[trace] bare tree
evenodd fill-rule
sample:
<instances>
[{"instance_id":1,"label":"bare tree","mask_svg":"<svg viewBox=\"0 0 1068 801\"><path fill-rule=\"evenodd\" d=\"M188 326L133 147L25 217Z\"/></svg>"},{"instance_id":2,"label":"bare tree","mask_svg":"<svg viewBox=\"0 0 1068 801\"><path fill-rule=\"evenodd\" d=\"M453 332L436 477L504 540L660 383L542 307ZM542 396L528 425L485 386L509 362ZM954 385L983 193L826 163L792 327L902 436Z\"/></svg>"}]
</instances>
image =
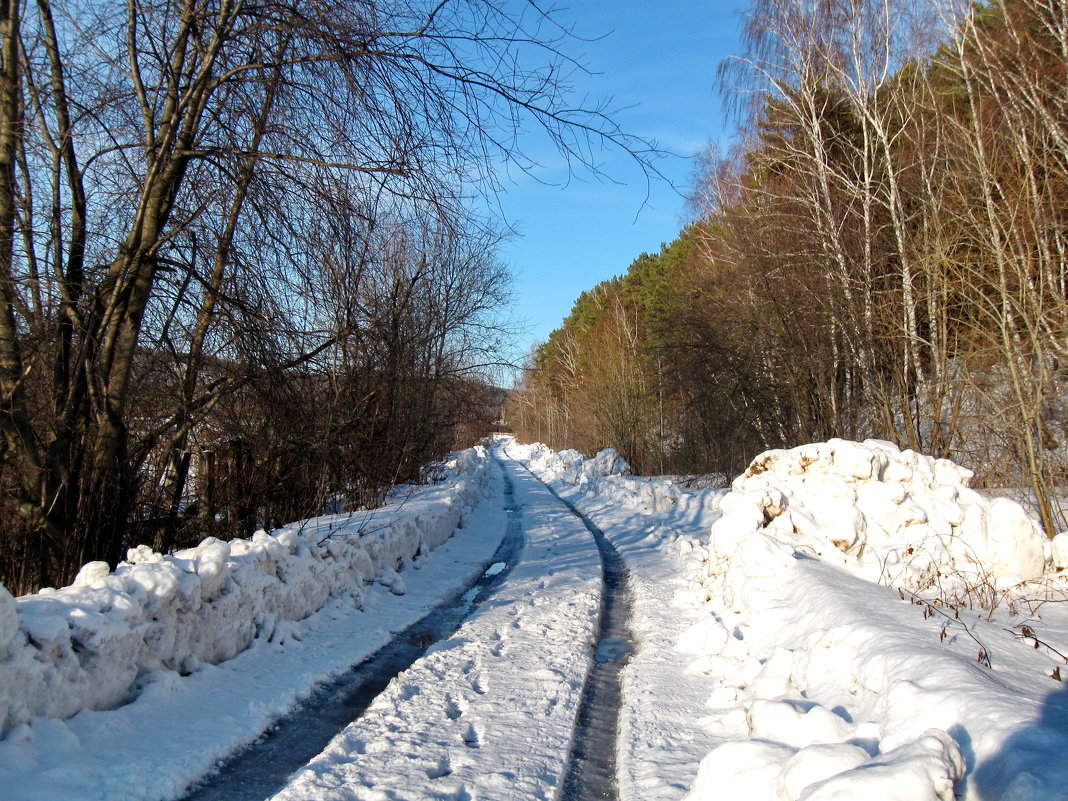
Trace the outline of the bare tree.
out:
<instances>
[{"instance_id":1,"label":"bare tree","mask_svg":"<svg viewBox=\"0 0 1068 801\"><path fill-rule=\"evenodd\" d=\"M501 159L527 164L516 136L524 124L545 130L572 165L596 169L595 153L604 145L624 147L650 170L647 145L622 133L600 107L583 108L571 102L563 75L578 66L564 55L568 30L532 3L514 13L488 0L323 3L229 0L130 0L125 4L41 1L4 6L0 108L0 274L4 292L0 336L0 390L3 400L3 491L23 523L6 558L5 580L20 588L64 580L88 558L118 559L143 497L173 520L185 491L190 436L227 396L271 377L312 370L382 321L350 312L369 294L367 264L385 262L377 232L418 217L439 221L406 230L454 230L443 239L454 252L427 253L426 268L382 289L399 309L423 316L406 345L441 376L467 368L497 329L484 310L502 298L471 291L470 275L496 276L492 263L458 256L489 244L463 200L477 185L490 186ZM347 273L359 286L331 297L331 316L323 313L319 283L337 279L322 252L332 250L330 219L351 219ZM387 371L404 350L397 341L384 364L367 368Z\"/></svg>"},{"instance_id":2,"label":"bare tree","mask_svg":"<svg viewBox=\"0 0 1068 801\"><path fill-rule=\"evenodd\" d=\"M960 230L977 245L960 259L961 282L983 323L975 332L975 347L989 354L1007 392L984 392L982 400L1019 445L1018 461L1028 481L1047 533L1052 536L1058 529L1052 489L1058 478L1051 453L1064 444L1053 435L1059 382L1057 360L1064 357L1068 297L1065 293L1064 188L1068 183L1068 131L1063 83L1068 63L1063 36L1065 29L1065 4L1023 0L987 10L947 3L941 8L954 34L939 63L963 87L967 112L956 117L954 184Z\"/></svg>"}]
</instances>

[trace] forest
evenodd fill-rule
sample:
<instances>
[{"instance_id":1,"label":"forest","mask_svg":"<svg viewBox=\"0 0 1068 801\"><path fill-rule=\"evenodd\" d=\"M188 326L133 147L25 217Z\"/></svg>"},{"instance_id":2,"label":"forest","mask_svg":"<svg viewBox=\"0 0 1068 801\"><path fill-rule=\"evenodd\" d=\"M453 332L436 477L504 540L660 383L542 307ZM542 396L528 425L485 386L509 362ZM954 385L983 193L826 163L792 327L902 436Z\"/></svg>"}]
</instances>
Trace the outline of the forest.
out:
<instances>
[{"instance_id":1,"label":"forest","mask_svg":"<svg viewBox=\"0 0 1068 801\"><path fill-rule=\"evenodd\" d=\"M524 124L544 132L566 162L581 169L601 147L620 147L644 168L643 143L621 132L600 107L585 108L567 95L565 32L532 5L509 8L488 0L355 0L338 4L296 0L132 0L126 3L4 0L0 14L0 581L15 594L68 583L81 565L99 559L114 565L140 542L164 553L214 535L224 539L335 508L371 506L395 483L419 479L421 465L477 440L499 414L499 393L487 380L487 367L499 363L512 328L505 314L511 289L509 272L496 255L501 232L473 201L494 189L501 166L528 167L517 133Z\"/></svg>"},{"instance_id":2,"label":"forest","mask_svg":"<svg viewBox=\"0 0 1068 801\"><path fill-rule=\"evenodd\" d=\"M673 242L637 258L624 273L581 294L565 322L532 352L509 403L509 420L521 437L590 453L611 444L643 474L737 473L757 452L836 437L884 439L932 456L953 458L973 470L978 486L1017 487L1030 494L1048 536L1065 527L1056 492L1068 478L1068 9L1063 0L922 0L756 0L744 17L744 52L720 65L719 86L733 101L738 133L729 152L708 151L692 190L692 219Z\"/></svg>"}]
</instances>

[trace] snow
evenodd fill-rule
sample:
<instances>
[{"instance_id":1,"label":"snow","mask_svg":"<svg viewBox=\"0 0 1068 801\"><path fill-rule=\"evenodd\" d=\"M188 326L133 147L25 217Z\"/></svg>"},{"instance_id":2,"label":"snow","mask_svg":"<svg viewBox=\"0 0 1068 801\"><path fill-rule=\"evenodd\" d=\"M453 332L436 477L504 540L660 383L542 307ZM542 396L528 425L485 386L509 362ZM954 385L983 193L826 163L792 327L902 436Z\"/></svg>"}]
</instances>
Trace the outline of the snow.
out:
<instances>
[{"instance_id":1,"label":"snow","mask_svg":"<svg viewBox=\"0 0 1068 801\"><path fill-rule=\"evenodd\" d=\"M210 536L197 546L165 556L143 546L130 550L126 560L112 573L105 562L85 564L70 587L16 599L17 628L11 624L11 600L0 598L0 645L7 653L0 679L0 734L40 716L67 718L84 709L108 709L129 701L138 678L153 671L168 670L189 673L202 664L216 664L232 658L257 638L270 638L275 627L283 622L302 619L336 597L377 576L398 595L406 591L394 568L449 538L464 510L475 503L490 462L484 450L464 452L453 465L451 478L369 518L341 516L254 534L251 539L222 542Z\"/></svg>"},{"instance_id":2,"label":"snow","mask_svg":"<svg viewBox=\"0 0 1068 801\"><path fill-rule=\"evenodd\" d=\"M617 474L583 481L570 465L543 446L511 445L507 454L523 461L558 493L578 506L608 537L626 562L633 599L631 627L635 640L629 660L622 673L624 705L620 712L617 764L620 798L627 801L652 798L669 801L683 797L694 778L700 759L719 741L700 724L707 711L703 704L713 685L706 676L686 670L695 657L675 646L680 637L701 618L693 604L678 605L675 597L688 586L681 574L675 543L681 532L687 533L679 542L690 544L718 518L717 499L725 493L718 489L685 494L668 481L655 481Z\"/></svg>"},{"instance_id":3,"label":"snow","mask_svg":"<svg viewBox=\"0 0 1068 801\"><path fill-rule=\"evenodd\" d=\"M600 562L595 543L583 524L541 484L511 461L504 464L512 480L526 542L522 560L487 601L451 637L433 646L427 656L400 675L358 720L349 725L275 797L275 801L316 798L333 801L379 798L462 799L556 799L566 764L583 684L591 660L601 600Z\"/></svg>"},{"instance_id":4,"label":"snow","mask_svg":"<svg viewBox=\"0 0 1068 801\"><path fill-rule=\"evenodd\" d=\"M542 446L515 446L511 449L609 534L642 584L661 586L660 604L639 604L639 628L646 633L624 675L625 707L620 746L620 798L853 799L1068 799L1068 696L1050 674L1065 664L1068 618L1063 602L1068 588L1049 547L1020 507L1006 499L987 500L968 487L968 470L878 441L833 441L759 455L726 495L710 492L695 500L666 481L587 473L587 463L614 464L614 456L579 462L573 454L557 455ZM656 684L680 689L685 699L666 709ZM676 558L673 579L654 568L672 551ZM674 603L664 603L663 588L674 584Z\"/></svg>"},{"instance_id":5,"label":"snow","mask_svg":"<svg viewBox=\"0 0 1068 801\"><path fill-rule=\"evenodd\" d=\"M93 583L13 600L0 592L0 634L9 629L12 609L20 627L8 636L9 655L0 665L0 684L7 707L26 717L31 705L45 712L15 723L0 744L0 786L9 801L174 799L225 756L254 739L318 685L363 659L485 568L503 536L506 524L496 470L484 449L459 453L442 482L403 493L374 515L324 517L230 544L211 541L167 558L142 547L112 575L92 566L80 575ZM46 714L62 709L50 697L65 692L67 710L80 697L86 707L65 721ZM252 636L234 657L213 665L195 655L227 653L249 632ZM39 651L27 642L31 636L50 637L51 651ZM106 693L121 700L112 709L91 710ZM93 655L87 658L70 655L76 637ZM378 564L388 583L363 584L375 575ZM153 625L152 615L170 623L171 631ZM216 595L213 603L204 600L203 583ZM139 668L119 664L123 658L140 659ZM318 605L318 610L297 620L302 610ZM406 576L407 595L395 595ZM108 669L122 675L122 682L109 679ZM465 527L450 538L462 518Z\"/></svg>"},{"instance_id":6,"label":"snow","mask_svg":"<svg viewBox=\"0 0 1068 801\"><path fill-rule=\"evenodd\" d=\"M729 558L740 540L756 526L781 541L806 550L872 580L923 590L937 583L951 593L979 577L1012 578L1007 584L1042 577L1046 560L1044 536L1017 503L1003 498L988 501L967 486L971 473L947 460L927 457L876 439L861 443L833 440L788 450L771 450L756 458L744 474L737 479L723 505L724 519L712 527L711 542L722 558Z\"/></svg>"},{"instance_id":7,"label":"snow","mask_svg":"<svg viewBox=\"0 0 1068 801\"><path fill-rule=\"evenodd\" d=\"M1057 570L1063 570L1068 569L1068 532L1063 532L1056 535L1051 541L1051 557L1053 565Z\"/></svg>"},{"instance_id":8,"label":"snow","mask_svg":"<svg viewBox=\"0 0 1068 801\"><path fill-rule=\"evenodd\" d=\"M990 500L968 487L969 471L880 441L819 443L759 455L729 489L690 489L668 477L638 478L614 450L586 457L506 440L495 443L499 467L484 448L460 455L442 483L417 490L367 519L325 517L226 544L213 540L166 557L136 548L118 571L87 564L71 587L16 600L0 589L0 696L7 735L0 743L0 788L11 799L170 799L263 729L315 686L369 653L487 566L508 525L520 527L526 542L518 564L453 635L431 647L277 794L276 799L455 798L506 799L556 798L567 763L582 685L595 652L619 643L595 643L601 586L597 547L579 519L548 489L570 502L606 534L627 564L632 602L630 653L623 671L616 776L621 801L735 798L786 801L869 798L1028 801L1068 798L1068 695L1058 677L1068 678L1068 533L1047 542L1022 508L1004 497ZM516 510L505 512L502 470L514 484Z\"/></svg>"}]
</instances>

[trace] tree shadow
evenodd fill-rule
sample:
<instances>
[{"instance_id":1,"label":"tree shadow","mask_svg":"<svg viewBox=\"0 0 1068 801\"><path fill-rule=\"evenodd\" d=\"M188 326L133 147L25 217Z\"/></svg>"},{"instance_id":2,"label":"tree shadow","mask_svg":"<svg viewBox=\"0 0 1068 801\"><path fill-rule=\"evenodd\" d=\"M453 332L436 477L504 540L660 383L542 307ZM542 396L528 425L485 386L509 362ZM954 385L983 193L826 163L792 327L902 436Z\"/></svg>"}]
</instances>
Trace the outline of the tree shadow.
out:
<instances>
[{"instance_id":1,"label":"tree shadow","mask_svg":"<svg viewBox=\"0 0 1068 801\"><path fill-rule=\"evenodd\" d=\"M1003 799L1045 801L1068 798L1068 686L1062 685L1050 692L1045 698L1038 718L1026 727L1010 736L996 752L977 763L973 741L978 732L969 732L963 725L952 726L948 732L957 741L968 768L967 776L958 786L958 793L982 799Z\"/></svg>"}]
</instances>

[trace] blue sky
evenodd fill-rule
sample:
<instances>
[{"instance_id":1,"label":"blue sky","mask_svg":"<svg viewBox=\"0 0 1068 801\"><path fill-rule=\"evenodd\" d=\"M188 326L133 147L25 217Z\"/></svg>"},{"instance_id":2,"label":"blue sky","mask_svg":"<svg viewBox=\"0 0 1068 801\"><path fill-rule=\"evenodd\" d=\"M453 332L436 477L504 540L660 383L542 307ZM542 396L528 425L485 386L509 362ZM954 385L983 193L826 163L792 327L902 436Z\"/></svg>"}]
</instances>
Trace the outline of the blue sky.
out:
<instances>
[{"instance_id":1,"label":"blue sky","mask_svg":"<svg viewBox=\"0 0 1068 801\"><path fill-rule=\"evenodd\" d=\"M717 64L727 55L738 52L738 29L743 0L576 0L571 6L558 5L557 19L574 24L576 33L586 38L605 36L595 41L573 41L567 51L578 56L595 74L574 78L577 95L611 99L615 117L627 132L655 140L674 155L658 162L659 169L685 192L695 168L693 156L711 140L725 146L728 127L714 83ZM520 338L519 349L523 353L561 324L579 293L603 280L622 273L637 256L675 238L686 219L686 200L664 181L648 185L637 166L620 153L605 153L604 169L612 181L579 174L561 187L565 174L550 158L534 178L517 172L505 179L498 210L520 233L500 251L516 275L517 314L526 321L529 332ZM521 146L541 148L530 138Z\"/></svg>"}]
</instances>

